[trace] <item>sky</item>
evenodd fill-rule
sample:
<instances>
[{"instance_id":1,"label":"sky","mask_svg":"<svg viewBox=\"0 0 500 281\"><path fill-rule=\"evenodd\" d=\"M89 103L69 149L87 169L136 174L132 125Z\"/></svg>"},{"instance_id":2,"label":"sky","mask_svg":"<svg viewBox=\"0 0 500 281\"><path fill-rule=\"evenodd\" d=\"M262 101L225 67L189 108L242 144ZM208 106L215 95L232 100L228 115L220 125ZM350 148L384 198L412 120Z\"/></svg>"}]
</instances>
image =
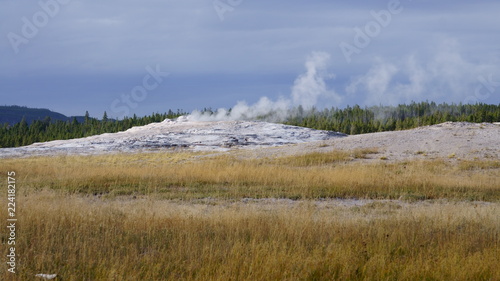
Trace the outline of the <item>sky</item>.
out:
<instances>
[{"instance_id":1,"label":"sky","mask_svg":"<svg viewBox=\"0 0 500 281\"><path fill-rule=\"evenodd\" d=\"M336 107L358 104L362 106L383 105L424 101L500 104L500 2L453 0L434 1L416 0L351 1L301 0L275 1L251 0L99 0L42 0L38 1L14 0L0 0L0 105L19 105L49 109L68 115L83 115L87 110L92 116L101 117L105 110L110 117L120 118L134 114L141 116L170 109L190 111L195 109L262 105L264 100L269 105Z\"/></svg>"}]
</instances>

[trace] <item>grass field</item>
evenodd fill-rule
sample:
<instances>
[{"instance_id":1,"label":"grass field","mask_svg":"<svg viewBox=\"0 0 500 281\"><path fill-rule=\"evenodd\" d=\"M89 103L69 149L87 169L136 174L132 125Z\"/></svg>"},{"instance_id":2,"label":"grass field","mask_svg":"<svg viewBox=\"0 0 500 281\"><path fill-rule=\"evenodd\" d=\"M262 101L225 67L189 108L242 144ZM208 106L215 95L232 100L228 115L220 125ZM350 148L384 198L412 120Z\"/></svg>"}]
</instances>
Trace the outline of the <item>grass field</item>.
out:
<instances>
[{"instance_id":1,"label":"grass field","mask_svg":"<svg viewBox=\"0 0 500 281\"><path fill-rule=\"evenodd\" d=\"M124 195L148 195L165 199L193 199L210 197L223 199L258 198L279 198L302 199L332 198L423 199L437 199L442 198L468 200L497 201L500 199L500 161L456 161L436 160L395 163L381 162L369 164L359 161L374 151L361 151L345 152L333 151L328 153L312 153L303 155L263 159L243 159L237 156L225 155L212 156L200 153L160 153L87 156L44 157L20 159L4 159L0 165L2 171L13 170L17 172L23 184L23 191L50 189L70 193L97 195L108 197Z\"/></svg>"},{"instance_id":2,"label":"grass field","mask_svg":"<svg viewBox=\"0 0 500 281\"><path fill-rule=\"evenodd\" d=\"M337 152L262 159L244 159L238 156L180 152L91 156L40 157L21 159L2 159L0 166L3 183L8 171L16 171L19 228L17 232L18 272L14 275L7 272L5 262L2 266L1 280L34 280L37 273L56 273L64 280L500 280L499 258L500 254L500 163L496 161L431 160L400 163L367 163L361 160L372 151ZM3 253L7 254L6 235L2 231ZM2 220L6 222L7 214L2 210Z\"/></svg>"}]
</instances>

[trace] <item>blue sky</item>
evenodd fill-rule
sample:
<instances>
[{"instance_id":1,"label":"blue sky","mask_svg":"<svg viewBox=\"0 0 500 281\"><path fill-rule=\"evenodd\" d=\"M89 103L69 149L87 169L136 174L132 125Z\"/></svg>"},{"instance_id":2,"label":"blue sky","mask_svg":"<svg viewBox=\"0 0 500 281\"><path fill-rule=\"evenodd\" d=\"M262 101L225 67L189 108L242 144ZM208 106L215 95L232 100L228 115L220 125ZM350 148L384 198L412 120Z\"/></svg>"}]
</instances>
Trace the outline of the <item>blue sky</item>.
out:
<instances>
[{"instance_id":1,"label":"blue sky","mask_svg":"<svg viewBox=\"0 0 500 281\"><path fill-rule=\"evenodd\" d=\"M69 115L81 115L87 110L94 116L100 117L105 110L112 117L134 114L142 115L174 109L190 110L206 107L231 107L241 100L251 104L266 96L270 101L289 100L291 105L304 104L320 107L353 105L394 104L415 101L500 103L500 1L426 1L422 0L354 1L343 3L336 1L187 0L105 1L52 0L30 1L0 0L0 104L48 108Z\"/></svg>"}]
</instances>

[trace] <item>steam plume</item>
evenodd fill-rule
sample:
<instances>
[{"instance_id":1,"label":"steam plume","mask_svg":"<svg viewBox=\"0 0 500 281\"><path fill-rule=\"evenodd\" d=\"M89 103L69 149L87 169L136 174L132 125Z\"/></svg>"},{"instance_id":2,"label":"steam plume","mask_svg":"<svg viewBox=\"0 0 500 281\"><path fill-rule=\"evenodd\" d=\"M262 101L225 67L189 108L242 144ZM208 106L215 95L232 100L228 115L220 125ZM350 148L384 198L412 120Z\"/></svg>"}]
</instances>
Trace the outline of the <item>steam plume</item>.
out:
<instances>
[{"instance_id":1,"label":"steam plume","mask_svg":"<svg viewBox=\"0 0 500 281\"><path fill-rule=\"evenodd\" d=\"M330 54L323 52L312 52L307 58L305 65L306 72L297 77L292 87L290 96L287 98L282 97L275 101L272 100L267 97L261 97L257 103L249 105L244 101L240 101L229 110L221 108L214 112L207 112L193 111L187 118L194 121L212 121L235 120L250 120L258 118L263 118L269 121L275 121L284 120L290 112L293 106L301 106L306 110L310 109L317 104L318 100L323 97L333 98L339 100L339 96L333 91L328 89L325 80L332 77L327 71L328 63L330 59Z\"/></svg>"}]
</instances>

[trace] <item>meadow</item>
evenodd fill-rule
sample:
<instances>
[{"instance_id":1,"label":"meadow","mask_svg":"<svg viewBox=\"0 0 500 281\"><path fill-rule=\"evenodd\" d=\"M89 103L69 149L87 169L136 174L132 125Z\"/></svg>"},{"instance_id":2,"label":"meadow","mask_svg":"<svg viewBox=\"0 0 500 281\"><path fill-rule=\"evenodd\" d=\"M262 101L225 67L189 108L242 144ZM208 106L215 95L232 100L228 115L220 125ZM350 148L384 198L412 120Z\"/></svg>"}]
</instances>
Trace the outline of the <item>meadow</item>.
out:
<instances>
[{"instance_id":1,"label":"meadow","mask_svg":"<svg viewBox=\"0 0 500 281\"><path fill-rule=\"evenodd\" d=\"M19 226L16 249L19 253L18 272L13 276L2 264L1 280L33 280L36 273L58 273L60 280L500 280L498 261L500 254L500 161L446 159L399 162L377 161L364 161L370 154L377 154L375 150L336 151L282 157L250 158L235 154L218 154L175 151L154 153L40 157L1 160L0 169L4 183L8 171L16 171ZM7 253L6 236L2 231L2 252ZM6 221L7 215L3 210L1 220Z\"/></svg>"}]
</instances>

